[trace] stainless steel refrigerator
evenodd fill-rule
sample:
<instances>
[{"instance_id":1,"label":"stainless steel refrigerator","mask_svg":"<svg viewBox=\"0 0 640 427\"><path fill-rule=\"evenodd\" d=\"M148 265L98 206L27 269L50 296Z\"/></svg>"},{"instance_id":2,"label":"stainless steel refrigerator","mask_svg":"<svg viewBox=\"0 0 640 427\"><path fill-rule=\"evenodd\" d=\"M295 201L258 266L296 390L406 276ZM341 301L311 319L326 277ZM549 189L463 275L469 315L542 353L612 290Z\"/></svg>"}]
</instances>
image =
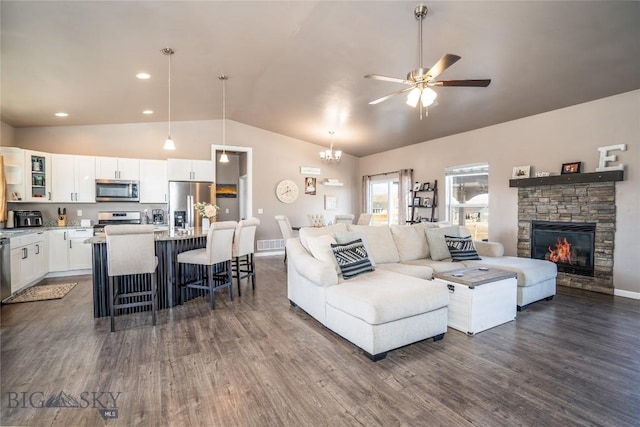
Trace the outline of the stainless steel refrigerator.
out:
<instances>
[{"instance_id":1,"label":"stainless steel refrigerator","mask_svg":"<svg viewBox=\"0 0 640 427\"><path fill-rule=\"evenodd\" d=\"M201 227L202 223L202 219L195 209L195 203L205 203L216 204L216 190L215 183L209 182L199 182L171 181L169 184L169 225L173 228Z\"/></svg>"}]
</instances>

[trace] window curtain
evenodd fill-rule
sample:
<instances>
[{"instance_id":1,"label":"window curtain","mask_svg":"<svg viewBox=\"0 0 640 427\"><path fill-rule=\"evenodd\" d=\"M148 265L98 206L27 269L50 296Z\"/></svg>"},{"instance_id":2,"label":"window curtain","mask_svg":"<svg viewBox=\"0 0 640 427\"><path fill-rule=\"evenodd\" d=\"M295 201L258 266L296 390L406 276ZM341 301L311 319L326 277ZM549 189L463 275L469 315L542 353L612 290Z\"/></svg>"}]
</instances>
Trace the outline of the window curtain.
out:
<instances>
[{"instance_id":1,"label":"window curtain","mask_svg":"<svg viewBox=\"0 0 640 427\"><path fill-rule=\"evenodd\" d=\"M365 174L362 181L362 206L361 213L370 213L369 208L371 200L370 201L371 196L370 192L371 176Z\"/></svg>"},{"instance_id":2,"label":"window curtain","mask_svg":"<svg viewBox=\"0 0 640 427\"><path fill-rule=\"evenodd\" d=\"M5 222L7 219L7 195L5 174L4 163L4 156L0 153L0 222Z\"/></svg>"},{"instance_id":3,"label":"window curtain","mask_svg":"<svg viewBox=\"0 0 640 427\"><path fill-rule=\"evenodd\" d=\"M404 218L406 222L412 219L409 218L410 212L409 206L412 201L411 197L412 197L411 191L413 187L413 169L402 169L398 171L399 175L399 196L398 217L399 219Z\"/></svg>"}]
</instances>

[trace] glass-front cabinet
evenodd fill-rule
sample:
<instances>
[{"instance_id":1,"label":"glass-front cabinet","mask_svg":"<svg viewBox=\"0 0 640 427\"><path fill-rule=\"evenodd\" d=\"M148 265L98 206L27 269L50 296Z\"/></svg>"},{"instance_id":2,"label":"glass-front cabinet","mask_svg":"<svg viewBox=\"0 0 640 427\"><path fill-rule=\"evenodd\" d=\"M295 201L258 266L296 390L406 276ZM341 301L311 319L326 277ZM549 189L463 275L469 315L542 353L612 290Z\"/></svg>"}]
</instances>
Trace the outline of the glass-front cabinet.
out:
<instances>
[{"instance_id":1,"label":"glass-front cabinet","mask_svg":"<svg viewBox=\"0 0 640 427\"><path fill-rule=\"evenodd\" d=\"M25 150L26 190L25 201L43 202L51 200L51 172L50 163L51 157L50 153L39 152L35 151Z\"/></svg>"}]
</instances>

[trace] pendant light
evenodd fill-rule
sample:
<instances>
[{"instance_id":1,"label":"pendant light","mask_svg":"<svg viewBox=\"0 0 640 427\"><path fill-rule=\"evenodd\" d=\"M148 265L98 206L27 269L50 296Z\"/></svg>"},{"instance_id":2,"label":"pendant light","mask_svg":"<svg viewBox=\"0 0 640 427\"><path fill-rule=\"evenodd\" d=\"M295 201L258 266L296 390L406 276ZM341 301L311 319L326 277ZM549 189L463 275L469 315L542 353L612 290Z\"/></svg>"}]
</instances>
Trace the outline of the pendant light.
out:
<instances>
[{"instance_id":1,"label":"pendant light","mask_svg":"<svg viewBox=\"0 0 640 427\"><path fill-rule=\"evenodd\" d=\"M176 150L175 144L171 136L171 58L174 53L174 50L170 48L165 48L161 50L163 54L169 57L168 86L168 137L165 142L163 148L166 150Z\"/></svg>"},{"instance_id":2,"label":"pendant light","mask_svg":"<svg viewBox=\"0 0 640 427\"><path fill-rule=\"evenodd\" d=\"M228 163L229 161L228 155L226 153L226 80L228 80L228 76L222 75L218 77L222 82L223 113L222 126L222 133L223 151L219 158L220 163Z\"/></svg>"},{"instance_id":3,"label":"pendant light","mask_svg":"<svg viewBox=\"0 0 640 427\"><path fill-rule=\"evenodd\" d=\"M340 160L342 155L342 150L334 150L334 140L333 142L334 131L329 131L330 139L330 148L322 151L319 153L321 159L326 161L330 163L330 162L335 161L337 164Z\"/></svg>"}]
</instances>

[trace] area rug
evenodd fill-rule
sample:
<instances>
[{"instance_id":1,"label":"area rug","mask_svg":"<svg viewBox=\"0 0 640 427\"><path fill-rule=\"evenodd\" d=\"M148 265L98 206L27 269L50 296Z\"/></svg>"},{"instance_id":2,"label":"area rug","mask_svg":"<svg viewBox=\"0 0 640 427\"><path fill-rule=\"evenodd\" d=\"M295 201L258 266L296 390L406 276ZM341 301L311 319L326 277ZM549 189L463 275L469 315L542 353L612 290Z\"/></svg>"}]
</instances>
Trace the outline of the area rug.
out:
<instances>
[{"instance_id":1,"label":"area rug","mask_svg":"<svg viewBox=\"0 0 640 427\"><path fill-rule=\"evenodd\" d=\"M32 286L17 294L10 297L6 300L2 302L6 304L47 300L58 299L62 298L77 285L77 281L72 283L68 283L48 284Z\"/></svg>"}]
</instances>

